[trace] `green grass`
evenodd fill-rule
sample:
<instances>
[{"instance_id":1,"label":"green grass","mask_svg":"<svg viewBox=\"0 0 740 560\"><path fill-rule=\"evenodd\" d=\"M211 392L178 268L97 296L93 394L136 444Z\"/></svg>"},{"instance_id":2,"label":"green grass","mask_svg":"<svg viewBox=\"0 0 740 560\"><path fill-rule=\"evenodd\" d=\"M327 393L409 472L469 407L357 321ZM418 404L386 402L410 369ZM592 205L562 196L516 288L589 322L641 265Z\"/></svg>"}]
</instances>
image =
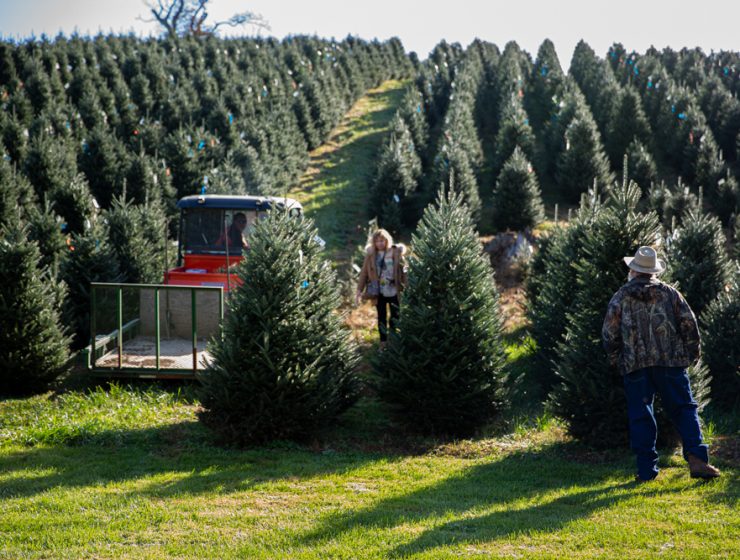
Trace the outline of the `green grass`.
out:
<instances>
[{"instance_id":1,"label":"green grass","mask_svg":"<svg viewBox=\"0 0 740 560\"><path fill-rule=\"evenodd\" d=\"M112 387L0 401L0 558L445 558L476 556L535 558L737 558L740 530L737 471L725 463L725 477L709 484L690 480L679 456L666 455L658 482L642 486L631 483L632 461L628 451L592 452L567 441L558 422L547 416L503 418L483 436L472 440L441 442L407 436L392 425L380 404L368 396L343 417L341 424L311 444L280 443L247 451L211 446L209 435L196 421L197 404L188 395L190 391L156 386Z\"/></svg>"},{"instance_id":2,"label":"green grass","mask_svg":"<svg viewBox=\"0 0 740 560\"><path fill-rule=\"evenodd\" d=\"M328 142L311 153L308 170L301 182L290 194L304 205L306 214L314 219L321 235L326 240L328 253L335 259L347 258L359 243L363 242L369 216L368 203L369 185L375 170L376 157L382 142L386 138L389 124L402 98L406 83L398 81L388 81L359 100L333 132Z\"/></svg>"}]
</instances>

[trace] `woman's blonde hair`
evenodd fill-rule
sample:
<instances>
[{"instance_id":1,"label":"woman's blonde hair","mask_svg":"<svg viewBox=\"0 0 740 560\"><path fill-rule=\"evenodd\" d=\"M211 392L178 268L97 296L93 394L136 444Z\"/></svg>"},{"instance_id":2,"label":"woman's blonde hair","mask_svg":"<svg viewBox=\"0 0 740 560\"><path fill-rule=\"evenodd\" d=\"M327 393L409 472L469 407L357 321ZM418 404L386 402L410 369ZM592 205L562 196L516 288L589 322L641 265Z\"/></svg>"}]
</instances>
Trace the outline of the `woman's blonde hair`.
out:
<instances>
[{"instance_id":1,"label":"woman's blonde hair","mask_svg":"<svg viewBox=\"0 0 740 560\"><path fill-rule=\"evenodd\" d=\"M386 230L381 228L375 231L370 237L368 241L368 246L373 253L376 253L375 242L378 238L383 238L386 242L386 250L390 249L393 245L393 239L390 233Z\"/></svg>"}]
</instances>

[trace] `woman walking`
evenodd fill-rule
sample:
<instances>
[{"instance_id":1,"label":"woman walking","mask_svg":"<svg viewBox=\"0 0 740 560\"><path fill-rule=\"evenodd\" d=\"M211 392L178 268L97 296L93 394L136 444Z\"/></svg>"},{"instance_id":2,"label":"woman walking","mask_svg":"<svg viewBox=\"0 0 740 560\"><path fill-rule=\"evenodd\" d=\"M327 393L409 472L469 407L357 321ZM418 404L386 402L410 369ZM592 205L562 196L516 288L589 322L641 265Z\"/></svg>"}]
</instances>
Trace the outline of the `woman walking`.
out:
<instances>
[{"instance_id":1,"label":"woman walking","mask_svg":"<svg viewBox=\"0 0 740 560\"><path fill-rule=\"evenodd\" d=\"M361 297L373 301L376 305L381 348L385 347L389 330L394 330L399 314L399 296L406 283L406 273L404 257L405 248L403 244L394 245L391 235L385 229L379 229L373 233L366 247L366 252L359 278L356 299L357 304ZM388 307L390 307L390 321L388 321Z\"/></svg>"}]
</instances>

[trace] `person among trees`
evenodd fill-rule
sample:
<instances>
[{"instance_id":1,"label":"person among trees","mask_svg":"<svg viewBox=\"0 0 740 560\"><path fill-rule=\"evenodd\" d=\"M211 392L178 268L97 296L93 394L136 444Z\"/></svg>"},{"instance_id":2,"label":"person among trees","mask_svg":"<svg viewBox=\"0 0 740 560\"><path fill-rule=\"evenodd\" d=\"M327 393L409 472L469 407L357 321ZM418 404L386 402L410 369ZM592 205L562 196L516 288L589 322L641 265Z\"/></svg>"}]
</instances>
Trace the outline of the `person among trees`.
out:
<instances>
[{"instance_id":1,"label":"person among trees","mask_svg":"<svg viewBox=\"0 0 740 560\"><path fill-rule=\"evenodd\" d=\"M404 244L394 244L391 234L384 229L378 229L372 235L366 247L366 252L362 268L359 276L356 300L358 304L361 297L373 301L376 305L381 348L385 347L389 330L395 330L399 314L399 296L406 284L405 249ZM390 307L390 320L388 320L388 307Z\"/></svg>"},{"instance_id":2,"label":"person among trees","mask_svg":"<svg viewBox=\"0 0 740 560\"><path fill-rule=\"evenodd\" d=\"M232 222L227 231L222 233L218 240L216 242L216 246L220 247L224 246L227 240L229 249L234 249L234 248L247 250L249 249L249 245L243 233L247 224L247 219L245 214L241 212L237 212L233 217Z\"/></svg>"},{"instance_id":3,"label":"person among trees","mask_svg":"<svg viewBox=\"0 0 740 560\"><path fill-rule=\"evenodd\" d=\"M708 463L708 446L703 442L696 402L693 397L686 368L700 358L700 337L695 315L682 295L675 289L656 278L666 269L653 247L641 246L633 257L625 257L624 261L630 269L627 282L614 295L609 303L602 331L603 344L612 365L618 366L623 378L627 402L631 446L636 455L638 481L650 481L658 475L656 446L657 426L653 407L654 395L659 392L663 405L682 438L684 458L688 461L691 477L707 479L720 476L720 471Z\"/></svg>"}]
</instances>

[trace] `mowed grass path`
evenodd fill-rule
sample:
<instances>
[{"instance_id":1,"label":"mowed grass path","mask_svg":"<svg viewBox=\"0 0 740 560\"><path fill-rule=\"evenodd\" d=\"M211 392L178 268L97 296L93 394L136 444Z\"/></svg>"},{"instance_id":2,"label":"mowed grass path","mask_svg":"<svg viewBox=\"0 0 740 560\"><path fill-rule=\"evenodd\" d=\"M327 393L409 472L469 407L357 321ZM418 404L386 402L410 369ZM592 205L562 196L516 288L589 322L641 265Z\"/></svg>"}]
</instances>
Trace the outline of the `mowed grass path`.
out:
<instances>
[{"instance_id":1,"label":"mowed grass path","mask_svg":"<svg viewBox=\"0 0 740 560\"><path fill-rule=\"evenodd\" d=\"M738 558L739 528L737 471L725 463L725 477L709 484L690 480L679 456L666 457L658 482L640 486L631 481L632 461L626 451L595 455L568 442L557 424L546 418L518 424L479 439L443 444L400 436L376 404L366 399L344 417L340 426L310 445L280 444L243 451L218 448L195 418L197 404L184 393L153 387L114 387L0 402L0 558L272 558L276 559L373 558L692 558Z\"/></svg>"},{"instance_id":2,"label":"mowed grass path","mask_svg":"<svg viewBox=\"0 0 740 560\"><path fill-rule=\"evenodd\" d=\"M315 220L320 236L326 240L328 253L336 260L346 259L359 243L363 242L369 216L368 200L370 183L374 174L376 157L382 142L387 136L389 124L402 98L406 83L398 81L388 81L361 98L350 110L337 128L333 130L328 141L310 154L309 166L299 185L288 194L303 203L307 215Z\"/></svg>"}]
</instances>

